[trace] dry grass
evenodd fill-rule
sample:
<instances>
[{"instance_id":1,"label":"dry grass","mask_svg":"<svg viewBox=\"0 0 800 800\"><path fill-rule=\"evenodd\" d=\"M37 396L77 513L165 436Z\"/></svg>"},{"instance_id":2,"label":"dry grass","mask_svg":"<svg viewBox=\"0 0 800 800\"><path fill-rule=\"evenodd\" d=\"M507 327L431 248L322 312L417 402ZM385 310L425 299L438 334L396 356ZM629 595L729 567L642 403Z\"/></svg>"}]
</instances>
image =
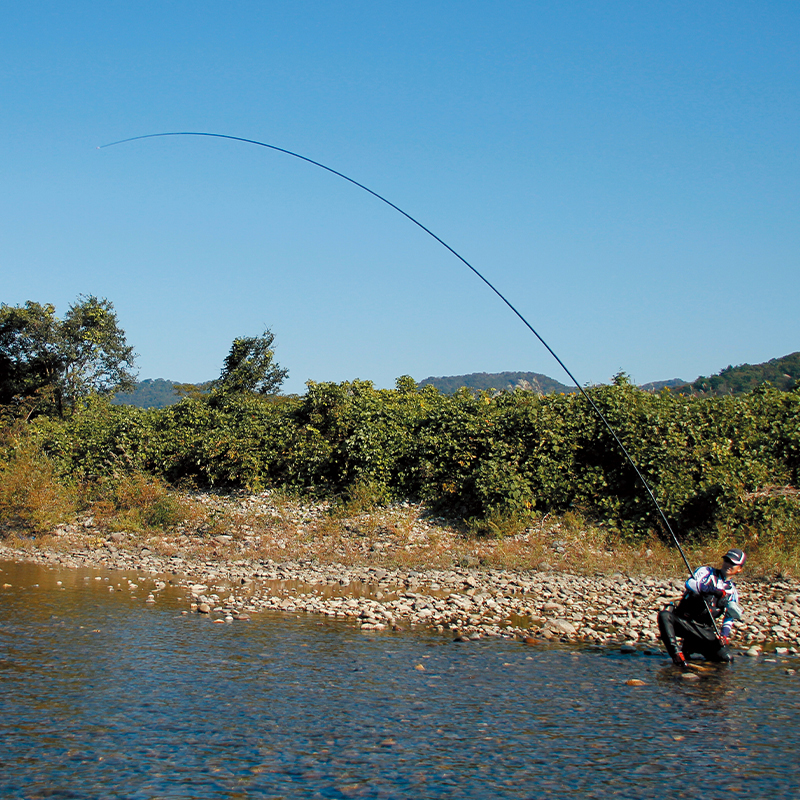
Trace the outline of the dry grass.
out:
<instances>
[{"instance_id":1,"label":"dry grass","mask_svg":"<svg viewBox=\"0 0 800 800\"><path fill-rule=\"evenodd\" d=\"M370 486L357 487L346 500L335 505L309 502L274 491L257 496L177 492L150 476L133 475L100 484L73 488L59 483L47 459L33 449L20 451L0 468L0 516L9 542L21 547L32 546L29 534L36 534L35 544L68 548L75 540L85 547L101 547L113 533L126 532L120 546L145 546L163 555L178 554L208 559L311 560L320 563L379 566L389 569L447 569L457 566L518 570L547 569L587 574L615 573L679 576L687 571L678 551L654 536L642 541L628 541L600 526L591 525L574 513L523 520L498 519L469 523L433 517L420 505L377 506L375 492ZM765 539L748 532L737 536L721 533L684 548L691 564L716 563L729 546L741 546L748 554L749 577L800 576L800 547L778 535Z\"/></svg>"},{"instance_id":2,"label":"dry grass","mask_svg":"<svg viewBox=\"0 0 800 800\"><path fill-rule=\"evenodd\" d=\"M60 482L56 478L53 465L29 442L17 450L6 463L0 463L0 522L8 531L26 530L38 533L50 530L56 525L72 518L78 510L78 494L75 488Z\"/></svg>"},{"instance_id":3,"label":"dry grass","mask_svg":"<svg viewBox=\"0 0 800 800\"><path fill-rule=\"evenodd\" d=\"M145 532L156 529L163 531L169 530L180 524L198 524L204 516L202 510L185 495L172 491L161 481L143 474L133 474L104 484L84 487L84 501L82 505L94 519L96 527L110 531L124 531Z\"/></svg>"}]
</instances>

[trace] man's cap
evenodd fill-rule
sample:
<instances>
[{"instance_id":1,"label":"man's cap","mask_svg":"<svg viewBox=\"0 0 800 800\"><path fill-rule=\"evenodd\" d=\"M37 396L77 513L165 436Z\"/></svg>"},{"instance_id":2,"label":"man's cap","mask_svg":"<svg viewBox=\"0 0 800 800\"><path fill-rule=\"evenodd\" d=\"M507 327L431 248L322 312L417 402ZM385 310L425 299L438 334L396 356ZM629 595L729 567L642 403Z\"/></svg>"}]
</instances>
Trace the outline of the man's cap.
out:
<instances>
[{"instance_id":1,"label":"man's cap","mask_svg":"<svg viewBox=\"0 0 800 800\"><path fill-rule=\"evenodd\" d=\"M739 566L744 564L746 557L744 552L740 549L736 548L731 548L722 558L735 566Z\"/></svg>"}]
</instances>

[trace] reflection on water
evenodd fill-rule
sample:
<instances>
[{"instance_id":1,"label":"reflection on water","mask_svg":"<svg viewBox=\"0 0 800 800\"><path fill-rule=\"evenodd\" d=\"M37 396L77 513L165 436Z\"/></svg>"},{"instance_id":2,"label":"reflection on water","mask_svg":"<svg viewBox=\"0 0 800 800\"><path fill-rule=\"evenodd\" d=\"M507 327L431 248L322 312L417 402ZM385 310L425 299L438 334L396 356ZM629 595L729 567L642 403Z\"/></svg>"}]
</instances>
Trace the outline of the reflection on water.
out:
<instances>
[{"instance_id":1,"label":"reflection on water","mask_svg":"<svg viewBox=\"0 0 800 800\"><path fill-rule=\"evenodd\" d=\"M659 658L565 648L541 650L503 639L459 644L421 633L366 635L340 623L292 615L261 615L251 623L215 624L198 615L182 616L178 593L161 592L154 607L145 606L147 581L133 595L118 573L52 571L36 566L1 563L0 615L0 794L4 798L413 798L538 798L569 790L583 797L797 797L800 789L798 713L800 677L784 674L791 663L755 663L744 658L693 683L679 679ZM625 686L628 678L644 679L645 687Z\"/></svg>"}]
</instances>

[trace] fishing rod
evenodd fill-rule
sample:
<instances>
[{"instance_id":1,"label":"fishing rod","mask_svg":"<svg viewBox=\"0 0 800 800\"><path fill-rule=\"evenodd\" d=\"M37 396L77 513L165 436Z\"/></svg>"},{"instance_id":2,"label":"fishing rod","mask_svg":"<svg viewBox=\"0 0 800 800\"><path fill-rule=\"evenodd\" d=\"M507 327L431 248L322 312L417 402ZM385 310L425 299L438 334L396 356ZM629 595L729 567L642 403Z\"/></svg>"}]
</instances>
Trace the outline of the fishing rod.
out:
<instances>
[{"instance_id":1,"label":"fishing rod","mask_svg":"<svg viewBox=\"0 0 800 800\"><path fill-rule=\"evenodd\" d=\"M514 305L479 271L452 247L417 219L383 196L361 183L339 171L306 156L278 146L252 139L219 133L181 131L183 132L165 132L135 136L102 145L96 149L102 149L122 144L145 139L181 136L191 136L224 139L260 146L293 157L317 167L339 177L363 190L397 211L429 235L445 248L470 270L510 309L545 348L565 372L610 434L641 483L657 512L659 520L674 542L691 576L693 571L682 547L666 516L649 485L630 454L602 412L561 359ZM716 624L711 616L715 631L719 635Z\"/></svg>"}]
</instances>

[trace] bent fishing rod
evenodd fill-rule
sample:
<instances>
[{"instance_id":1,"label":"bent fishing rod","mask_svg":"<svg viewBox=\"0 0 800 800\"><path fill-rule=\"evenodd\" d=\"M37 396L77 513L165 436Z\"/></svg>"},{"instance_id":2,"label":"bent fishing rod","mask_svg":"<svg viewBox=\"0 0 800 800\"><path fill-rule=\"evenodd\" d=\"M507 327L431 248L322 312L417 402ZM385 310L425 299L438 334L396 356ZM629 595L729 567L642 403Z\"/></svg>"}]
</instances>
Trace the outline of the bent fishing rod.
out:
<instances>
[{"instance_id":1,"label":"bent fishing rod","mask_svg":"<svg viewBox=\"0 0 800 800\"><path fill-rule=\"evenodd\" d=\"M218 133L181 131L183 132L164 132L131 137L99 146L97 150L143 139L184 136L202 137L223 139L260 146L298 159L331 173L358 187L397 211L439 243L467 267L510 309L545 348L568 376L612 437L644 488L658 514L658 518L676 545L691 577L693 571L683 549L666 516L649 485L630 454L604 415L591 397L584 389L561 359L514 305L479 271L452 247L417 219L383 196L361 183L339 171L306 156L275 145L247 138ZM712 618L716 633L716 624Z\"/></svg>"}]
</instances>

